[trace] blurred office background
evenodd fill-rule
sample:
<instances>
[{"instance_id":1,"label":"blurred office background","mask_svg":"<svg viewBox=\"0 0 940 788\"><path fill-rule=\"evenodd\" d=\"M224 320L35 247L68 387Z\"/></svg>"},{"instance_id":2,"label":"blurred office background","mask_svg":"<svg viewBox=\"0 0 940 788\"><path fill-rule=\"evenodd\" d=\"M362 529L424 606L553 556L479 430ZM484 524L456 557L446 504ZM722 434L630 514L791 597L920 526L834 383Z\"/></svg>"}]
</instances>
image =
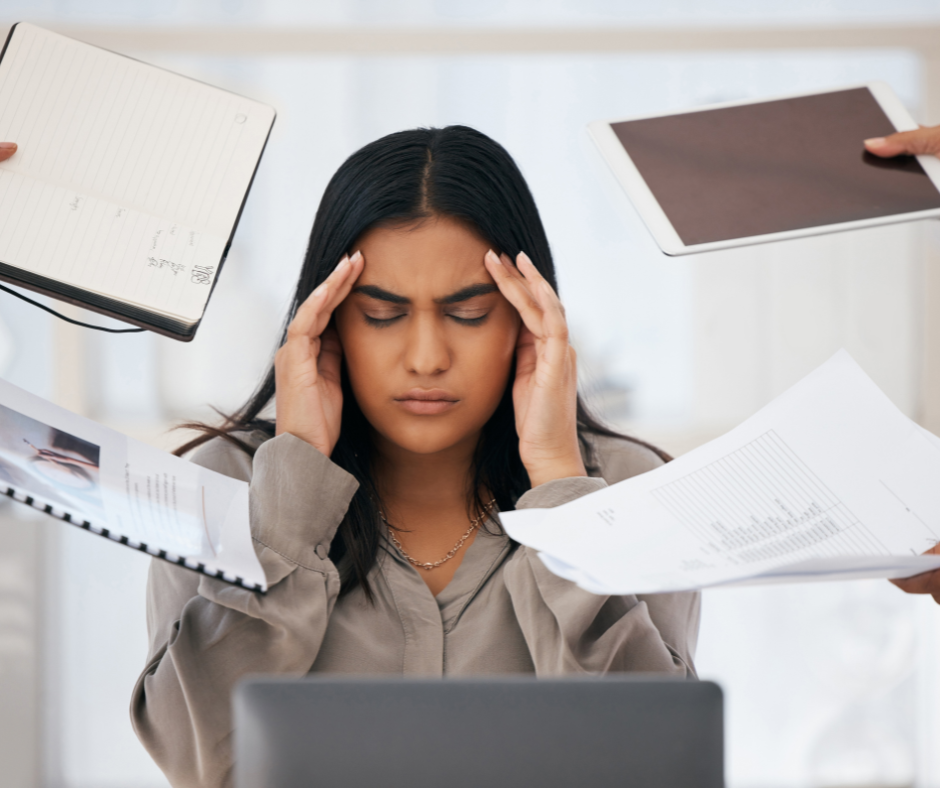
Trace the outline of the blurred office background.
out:
<instances>
[{"instance_id":1,"label":"blurred office background","mask_svg":"<svg viewBox=\"0 0 940 788\"><path fill-rule=\"evenodd\" d=\"M274 104L279 115L219 286L194 343L182 344L153 335L108 336L74 328L0 293L0 375L22 387L163 448L183 441L167 429L176 421L214 417L209 406L232 409L246 397L270 357L320 194L333 171L353 150L384 133L421 125L469 124L497 138L513 153L534 190L553 248L588 391L607 419L678 454L734 426L841 347L847 348L904 412L940 433L940 223L900 226L679 259L660 253L586 138L587 121L878 80L889 82L919 122L940 123L940 4L935 0L655 0L2 0L0 26L25 19ZM698 661L700 675L721 681L727 697L728 779L730 788L940 786L940 607L878 581L706 592ZM148 558L8 504L0 505L0 783L6 788L148 788L167 785L130 730L127 701L146 654L144 591Z\"/></svg>"}]
</instances>

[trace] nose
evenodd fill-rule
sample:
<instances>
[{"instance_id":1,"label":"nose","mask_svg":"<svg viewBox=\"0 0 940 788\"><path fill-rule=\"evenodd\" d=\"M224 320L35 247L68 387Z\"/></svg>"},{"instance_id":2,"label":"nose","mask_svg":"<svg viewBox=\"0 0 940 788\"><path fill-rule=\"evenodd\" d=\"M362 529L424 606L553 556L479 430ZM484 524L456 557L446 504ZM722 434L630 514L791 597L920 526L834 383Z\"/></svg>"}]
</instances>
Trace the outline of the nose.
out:
<instances>
[{"instance_id":1,"label":"nose","mask_svg":"<svg viewBox=\"0 0 940 788\"><path fill-rule=\"evenodd\" d=\"M413 319L407 336L404 361L409 372L424 376L436 375L449 369L451 362L451 354L443 328L433 314L419 313Z\"/></svg>"}]
</instances>

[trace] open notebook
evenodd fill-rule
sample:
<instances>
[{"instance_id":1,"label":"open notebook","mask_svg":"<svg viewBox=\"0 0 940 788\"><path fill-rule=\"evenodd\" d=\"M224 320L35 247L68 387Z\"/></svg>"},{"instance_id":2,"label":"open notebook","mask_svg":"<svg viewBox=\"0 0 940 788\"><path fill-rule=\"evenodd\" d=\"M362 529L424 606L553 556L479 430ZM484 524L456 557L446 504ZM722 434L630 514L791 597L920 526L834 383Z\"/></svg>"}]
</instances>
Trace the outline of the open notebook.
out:
<instances>
[{"instance_id":1,"label":"open notebook","mask_svg":"<svg viewBox=\"0 0 940 788\"><path fill-rule=\"evenodd\" d=\"M183 340L192 339L223 263L275 117L272 107L23 22L12 27L0 58L0 140L16 142L20 148L12 158L0 164L0 279Z\"/></svg>"},{"instance_id":2,"label":"open notebook","mask_svg":"<svg viewBox=\"0 0 940 788\"><path fill-rule=\"evenodd\" d=\"M100 536L190 569L257 592L267 591L264 573L254 550L250 532L248 484L210 470L140 442L81 417L0 379L0 493Z\"/></svg>"}]
</instances>

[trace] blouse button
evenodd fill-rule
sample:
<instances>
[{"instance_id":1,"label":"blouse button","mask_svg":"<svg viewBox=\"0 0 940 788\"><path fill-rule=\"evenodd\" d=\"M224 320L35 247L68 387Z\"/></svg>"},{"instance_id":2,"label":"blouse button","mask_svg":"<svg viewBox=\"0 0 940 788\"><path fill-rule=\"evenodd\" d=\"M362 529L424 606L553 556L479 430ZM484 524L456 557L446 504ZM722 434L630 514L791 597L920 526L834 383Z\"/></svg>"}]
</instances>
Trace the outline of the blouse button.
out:
<instances>
[{"instance_id":1,"label":"blouse button","mask_svg":"<svg viewBox=\"0 0 940 788\"><path fill-rule=\"evenodd\" d=\"M318 544L315 550L318 557L323 560L327 559L328 555L328 550L326 546L322 544Z\"/></svg>"}]
</instances>

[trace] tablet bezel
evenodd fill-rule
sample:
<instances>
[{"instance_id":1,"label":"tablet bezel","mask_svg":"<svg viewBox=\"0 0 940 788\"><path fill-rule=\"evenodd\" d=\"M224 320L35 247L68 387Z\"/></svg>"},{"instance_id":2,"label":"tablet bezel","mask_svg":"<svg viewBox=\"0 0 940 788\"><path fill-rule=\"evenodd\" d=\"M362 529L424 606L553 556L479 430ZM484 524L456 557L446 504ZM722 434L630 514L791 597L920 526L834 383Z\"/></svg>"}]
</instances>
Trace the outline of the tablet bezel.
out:
<instances>
[{"instance_id":1,"label":"tablet bezel","mask_svg":"<svg viewBox=\"0 0 940 788\"><path fill-rule=\"evenodd\" d=\"M666 255L675 256L765 243L869 227L940 217L940 208L786 231L690 245L684 243L612 128L612 124L630 121L762 103L773 101L834 93L861 88L868 88L897 131L915 130L919 127L887 82L875 81L867 83L824 90L809 91L759 99L751 99L705 105L696 108L653 113L612 120L594 121L588 125L589 134L660 248ZM917 159L935 187L940 191L940 159L932 155L918 155Z\"/></svg>"}]
</instances>

